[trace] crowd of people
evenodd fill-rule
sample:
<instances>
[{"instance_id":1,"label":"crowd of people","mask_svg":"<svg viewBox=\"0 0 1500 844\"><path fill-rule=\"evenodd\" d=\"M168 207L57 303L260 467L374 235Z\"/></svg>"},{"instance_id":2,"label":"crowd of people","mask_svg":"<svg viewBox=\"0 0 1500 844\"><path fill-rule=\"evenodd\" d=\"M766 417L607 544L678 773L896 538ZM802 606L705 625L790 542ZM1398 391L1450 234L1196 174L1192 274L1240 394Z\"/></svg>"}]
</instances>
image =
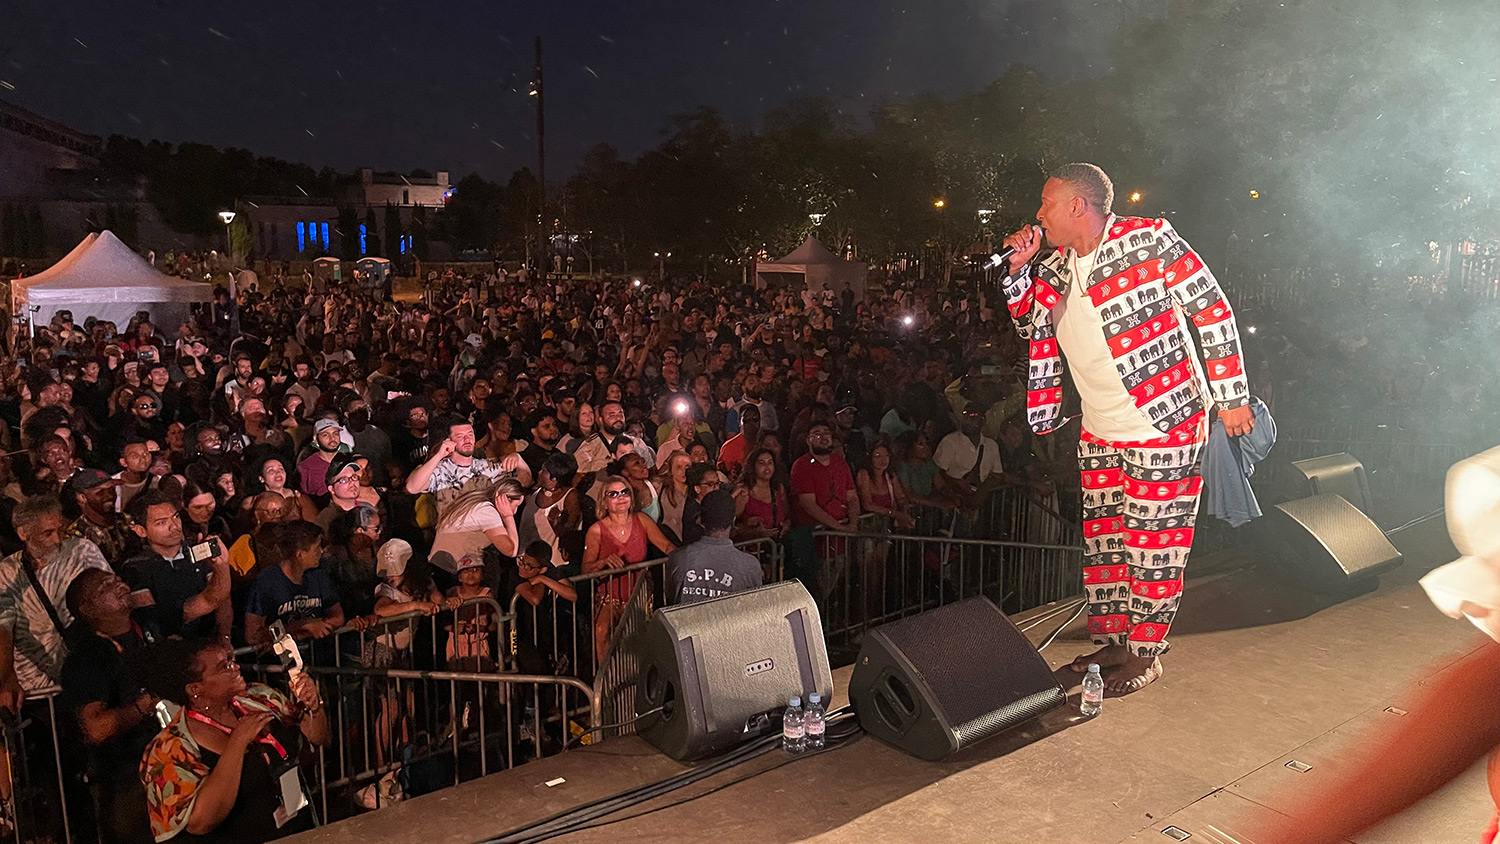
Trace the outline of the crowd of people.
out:
<instances>
[{"instance_id":1,"label":"crowd of people","mask_svg":"<svg viewBox=\"0 0 1500 844\"><path fill-rule=\"evenodd\" d=\"M451 274L428 283L419 301L392 301L363 286L323 282L241 292L183 325L156 326L146 311L122 326L61 311L14 341L14 358L0 373L0 548L0 706L12 710L60 685L61 734L79 736L104 839L130 842L181 836L246 841L275 837L303 822L270 781L284 774L302 741L327 742L326 690L305 682L282 692L240 678L234 648L267 648L278 629L315 644L341 630L369 630L392 616L472 608L474 599L587 605L594 647L571 666L536 652L519 669L587 676L642 575L630 566L667 554L667 600L703 600L754 587L773 574L733 543L761 539L786 547L786 572L817 589L828 548L812 531L913 530L920 513L940 514L948 531L963 531L986 492L1006 484L1051 494L1046 463L1014 416L1019 343L1002 311L998 322L978 290L947 292L909 280L858 301L853 291L763 290L733 283L561 280L525 285ZM495 671L500 663L491 610L476 610L443 625L441 650L452 670ZM394 664L411 645L392 632L357 657L376 667ZM385 712L368 729L398 729Z\"/></svg>"}]
</instances>

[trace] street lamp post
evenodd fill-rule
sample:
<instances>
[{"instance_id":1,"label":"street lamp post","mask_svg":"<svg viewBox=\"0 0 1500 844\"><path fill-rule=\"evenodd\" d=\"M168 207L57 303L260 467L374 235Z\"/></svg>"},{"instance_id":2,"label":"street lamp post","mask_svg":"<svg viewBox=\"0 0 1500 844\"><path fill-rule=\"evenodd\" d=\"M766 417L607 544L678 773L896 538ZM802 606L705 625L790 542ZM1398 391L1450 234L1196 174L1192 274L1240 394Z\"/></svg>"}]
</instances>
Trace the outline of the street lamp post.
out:
<instances>
[{"instance_id":1,"label":"street lamp post","mask_svg":"<svg viewBox=\"0 0 1500 844\"><path fill-rule=\"evenodd\" d=\"M665 276L664 263L666 258L671 257L672 253L669 251L664 253L659 251L653 253L658 260L659 264L659 281L664 282Z\"/></svg>"},{"instance_id":2,"label":"street lamp post","mask_svg":"<svg viewBox=\"0 0 1500 844\"><path fill-rule=\"evenodd\" d=\"M226 248L225 250L226 262L232 264L232 239L230 225L237 216L235 212L230 210L220 210L217 215L220 220L224 225L226 233Z\"/></svg>"}]
</instances>

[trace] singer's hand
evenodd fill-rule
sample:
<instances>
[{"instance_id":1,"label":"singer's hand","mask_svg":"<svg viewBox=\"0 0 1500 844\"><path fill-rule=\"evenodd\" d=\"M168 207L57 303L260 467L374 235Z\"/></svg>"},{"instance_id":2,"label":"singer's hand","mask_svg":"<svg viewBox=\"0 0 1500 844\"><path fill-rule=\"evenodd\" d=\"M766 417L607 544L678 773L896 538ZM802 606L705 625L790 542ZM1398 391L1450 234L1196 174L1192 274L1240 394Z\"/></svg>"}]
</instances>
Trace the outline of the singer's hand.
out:
<instances>
[{"instance_id":1,"label":"singer's hand","mask_svg":"<svg viewBox=\"0 0 1500 844\"><path fill-rule=\"evenodd\" d=\"M1003 245L1016 250L1009 258L1007 269L1008 274L1013 274L1021 267L1030 262L1040 249L1043 241L1042 231L1040 227L1035 225L1029 225L1003 239Z\"/></svg>"}]
</instances>

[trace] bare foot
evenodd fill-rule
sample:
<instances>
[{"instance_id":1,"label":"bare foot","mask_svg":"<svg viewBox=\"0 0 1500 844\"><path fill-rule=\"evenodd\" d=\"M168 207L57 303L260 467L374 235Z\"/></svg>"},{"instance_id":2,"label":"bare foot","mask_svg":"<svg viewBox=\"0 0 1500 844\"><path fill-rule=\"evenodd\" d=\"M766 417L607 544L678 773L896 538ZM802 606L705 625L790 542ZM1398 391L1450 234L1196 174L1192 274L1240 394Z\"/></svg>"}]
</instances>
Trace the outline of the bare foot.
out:
<instances>
[{"instance_id":1,"label":"bare foot","mask_svg":"<svg viewBox=\"0 0 1500 844\"><path fill-rule=\"evenodd\" d=\"M1129 656L1127 646L1111 644L1103 647L1091 654L1081 655L1071 662L1070 668L1076 673L1082 674L1087 672L1089 664L1094 663L1099 664L1102 669L1112 668L1120 665L1126 661Z\"/></svg>"},{"instance_id":2,"label":"bare foot","mask_svg":"<svg viewBox=\"0 0 1500 844\"><path fill-rule=\"evenodd\" d=\"M1147 656L1130 656L1105 678L1105 690L1116 695L1123 695L1138 691L1161 677L1164 672L1159 658Z\"/></svg>"}]
</instances>

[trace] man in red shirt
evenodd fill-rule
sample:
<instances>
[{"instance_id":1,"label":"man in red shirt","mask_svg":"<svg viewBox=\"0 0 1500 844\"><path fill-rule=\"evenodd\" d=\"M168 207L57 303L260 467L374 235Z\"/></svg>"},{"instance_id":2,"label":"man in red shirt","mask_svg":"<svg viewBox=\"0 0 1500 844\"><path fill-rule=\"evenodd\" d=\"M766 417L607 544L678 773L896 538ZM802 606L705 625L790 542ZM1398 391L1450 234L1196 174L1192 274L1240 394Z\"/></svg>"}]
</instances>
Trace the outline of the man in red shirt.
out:
<instances>
[{"instance_id":1,"label":"man in red shirt","mask_svg":"<svg viewBox=\"0 0 1500 844\"><path fill-rule=\"evenodd\" d=\"M760 409L752 405L748 405L741 411L741 431L724 443L719 452L718 459L718 466L732 482L738 480L743 469L743 464L749 452L759 440L761 423Z\"/></svg>"},{"instance_id":2,"label":"man in red shirt","mask_svg":"<svg viewBox=\"0 0 1500 844\"><path fill-rule=\"evenodd\" d=\"M842 537L826 537L815 543L812 531L818 527L845 533L855 531L860 512L858 495L849 466L834 449L833 433L827 422L812 423L808 433L808 453L793 464L790 482L793 501L792 514L795 528L788 537L789 556L787 574L802 580L811 587L816 584L825 562L843 556L846 544ZM815 597L821 594L813 588Z\"/></svg>"}]
</instances>

